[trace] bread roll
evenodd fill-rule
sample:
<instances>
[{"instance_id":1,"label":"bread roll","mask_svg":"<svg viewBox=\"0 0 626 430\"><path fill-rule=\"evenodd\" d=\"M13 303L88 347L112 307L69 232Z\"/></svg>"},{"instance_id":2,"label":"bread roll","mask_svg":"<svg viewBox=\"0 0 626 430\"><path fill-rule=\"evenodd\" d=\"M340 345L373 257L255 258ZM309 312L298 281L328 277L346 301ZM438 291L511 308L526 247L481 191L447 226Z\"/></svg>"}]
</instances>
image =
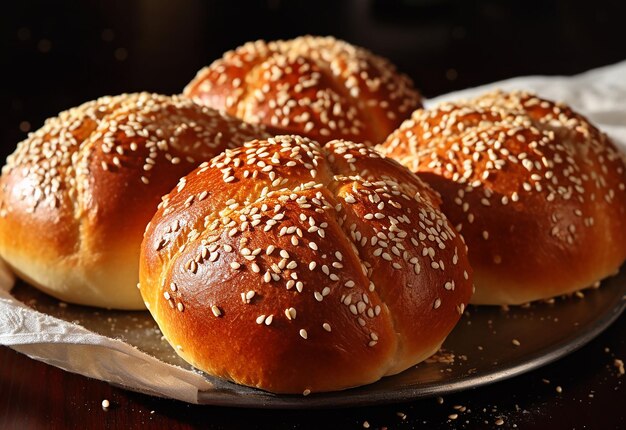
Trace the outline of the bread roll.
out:
<instances>
[{"instance_id":1,"label":"bread roll","mask_svg":"<svg viewBox=\"0 0 626 430\"><path fill-rule=\"evenodd\" d=\"M233 147L253 138L266 135L257 127L249 125L183 98L143 93L101 98L65 112L47 121L42 128L28 136L8 158L0 179L0 254L20 277L57 298L73 303L119 309L143 309L143 302L137 289L139 248L145 227L155 211L161 197L175 185L180 177L225 148Z\"/></svg>"},{"instance_id":2,"label":"bread roll","mask_svg":"<svg viewBox=\"0 0 626 430\"><path fill-rule=\"evenodd\" d=\"M468 245L470 260L475 272L476 293L472 301L481 304L517 304L579 290L616 272L626 257L626 179L624 159L608 137L567 106L548 101L524 92L494 92L472 100L442 104L431 110L419 110L378 148L386 154L400 161L441 193L444 212L463 235Z\"/></svg>"},{"instance_id":3,"label":"bread roll","mask_svg":"<svg viewBox=\"0 0 626 430\"><path fill-rule=\"evenodd\" d=\"M438 196L408 170L361 144L333 140L324 148L312 140L295 136L281 136L264 141L254 141L225 152L186 176L164 200L147 229L142 246L140 270L141 294L166 338L183 358L207 373L277 393L302 393L337 390L369 383L412 366L436 352L459 318L471 295L472 281L464 244L438 208Z\"/></svg>"},{"instance_id":4,"label":"bread roll","mask_svg":"<svg viewBox=\"0 0 626 430\"><path fill-rule=\"evenodd\" d=\"M398 73L390 62L367 51L331 37L302 36L292 40L268 42L250 42L225 55L200 71L184 90L184 94L214 108L223 110L250 123L263 123L277 132L298 134L323 142L338 138L368 143L380 143L415 109L421 107L421 98L409 78Z\"/></svg>"}]
</instances>

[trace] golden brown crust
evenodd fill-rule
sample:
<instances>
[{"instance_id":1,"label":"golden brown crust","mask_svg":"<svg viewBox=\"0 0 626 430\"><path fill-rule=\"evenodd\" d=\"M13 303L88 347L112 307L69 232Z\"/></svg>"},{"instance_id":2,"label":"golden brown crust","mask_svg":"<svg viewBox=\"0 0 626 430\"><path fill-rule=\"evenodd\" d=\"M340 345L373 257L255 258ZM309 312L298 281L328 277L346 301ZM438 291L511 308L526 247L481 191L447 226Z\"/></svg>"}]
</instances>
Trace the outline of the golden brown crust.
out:
<instances>
[{"instance_id":1,"label":"golden brown crust","mask_svg":"<svg viewBox=\"0 0 626 430\"><path fill-rule=\"evenodd\" d=\"M143 93L101 98L65 112L47 121L44 127L28 136L8 159L0 181L0 254L20 276L52 295L69 302L105 307L135 309L144 307L137 290L139 246L145 226L154 213L162 195L169 191L181 176L223 149L241 144L246 140L265 135L260 129L182 98Z\"/></svg>"},{"instance_id":2,"label":"golden brown crust","mask_svg":"<svg viewBox=\"0 0 626 430\"><path fill-rule=\"evenodd\" d=\"M184 94L217 109L221 109L250 123L263 123L276 132L299 134L323 142L339 138L373 144L381 142L392 131L415 109L421 107L421 99L409 78L397 72L392 64L364 49L330 37L303 36L292 40L268 42L260 41L250 42L225 55L200 71L184 90Z\"/></svg>"},{"instance_id":3,"label":"golden brown crust","mask_svg":"<svg viewBox=\"0 0 626 430\"><path fill-rule=\"evenodd\" d=\"M274 392L289 393L336 390L364 384L401 371L434 353L458 320L471 294L471 275L463 242L437 208L438 196L408 170L363 145L336 140L323 147L309 139L296 136L281 136L264 141L253 141L238 149L226 151L185 177L164 200L147 229L142 246L140 269L141 293L166 338L183 358L210 374Z\"/></svg>"},{"instance_id":4,"label":"golden brown crust","mask_svg":"<svg viewBox=\"0 0 626 430\"><path fill-rule=\"evenodd\" d=\"M418 110L377 149L400 161L441 193L444 202L442 209L463 235L469 247L470 260L475 271L476 293L471 301L482 304L517 304L570 292L586 287L616 272L626 257L626 176L623 157L608 138L582 117L566 106L554 103L523 92L504 93L494 92L472 100L443 104L431 110Z\"/></svg>"}]
</instances>

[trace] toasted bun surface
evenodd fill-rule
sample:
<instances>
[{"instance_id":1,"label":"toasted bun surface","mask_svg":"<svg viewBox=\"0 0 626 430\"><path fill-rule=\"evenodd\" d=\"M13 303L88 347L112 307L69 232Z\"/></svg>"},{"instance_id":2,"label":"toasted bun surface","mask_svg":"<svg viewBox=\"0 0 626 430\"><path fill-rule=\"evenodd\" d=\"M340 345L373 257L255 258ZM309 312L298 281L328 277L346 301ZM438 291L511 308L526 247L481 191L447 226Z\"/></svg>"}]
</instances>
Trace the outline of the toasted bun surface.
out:
<instances>
[{"instance_id":1,"label":"toasted bun surface","mask_svg":"<svg viewBox=\"0 0 626 430\"><path fill-rule=\"evenodd\" d=\"M3 168L0 180L0 254L19 276L46 292L68 302L111 308L138 309L145 307L137 289L139 248L145 226L155 212L161 196L171 189L180 177L222 150L266 134L256 128L184 98L142 93L101 98L61 113L20 143Z\"/></svg>"},{"instance_id":2,"label":"toasted bun surface","mask_svg":"<svg viewBox=\"0 0 626 430\"><path fill-rule=\"evenodd\" d=\"M214 108L221 109L250 123L263 123L277 132L298 134L324 142L339 138L374 144L382 142L413 110L421 107L421 98L409 78L398 73L390 62L364 49L330 37L303 36L292 40L268 42L260 41L250 42L225 55L200 71L184 90L184 94Z\"/></svg>"},{"instance_id":3,"label":"toasted bun surface","mask_svg":"<svg viewBox=\"0 0 626 430\"><path fill-rule=\"evenodd\" d=\"M281 136L264 141L254 141L225 152L186 176L165 199L147 229L142 246L140 273L141 293L166 338L183 358L210 374L274 392L295 393L337 390L373 382L384 376L397 373L434 354L458 320L471 294L472 280L463 242L436 206L440 203L435 193L408 170L361 144L335 140L324 147L304 137Z\"/></svg>"},{"instance_id":4,"label":"toasted bun surface","mask_svg":"<svg viewBox=\"0 0 626 430\"><path fill-rule=\"evenodd\" d=\"M475 275L476 292L472 301L479 304L518 304L578 290L616 272L626 257L626 177L624 159L608 137L568 107L522 92L507 93L495 92L471 100L443 104L431 110L418 110L377 149L408 167L440 193L443 199L442 209L465 238Z\"/></svg>"}]
</instances>

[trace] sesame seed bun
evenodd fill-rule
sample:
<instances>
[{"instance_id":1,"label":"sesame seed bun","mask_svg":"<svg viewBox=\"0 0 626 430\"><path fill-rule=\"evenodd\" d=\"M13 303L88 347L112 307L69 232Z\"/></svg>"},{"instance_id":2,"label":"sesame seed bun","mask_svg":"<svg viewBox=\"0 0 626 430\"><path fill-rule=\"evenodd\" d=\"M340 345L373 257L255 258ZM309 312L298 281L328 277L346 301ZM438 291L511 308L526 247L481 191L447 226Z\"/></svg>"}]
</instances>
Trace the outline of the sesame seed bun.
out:
<instances>
[{"instance_id":1,"label":"sesame seed bun","mask_svg":"<svg viewBox=\"0 0 626 430\"><path fill-rule=\"evenodd\" d=\"M361 144L333 140L325 146L299 136L280 136L264 141L252 141L239 148L226 151L185 177L163 201L147 229L142 246L140 270L140 290L152 315L177 353L202 371L240 383L279 393L303 393L336 390L366 384L408 368L435 353L459 319L471 295L472 281L464 244L438 208L439 197L407 169Z\"/></svg>"},{"instance_id":2,"label":"sesame seed bun","mask_svg":"<svg viewBox=\"0 0 626 430\"><path fill-rule=\"evenodd\" d=\"M415 109L421 107L421 98L409 78L398 73L390 62L364 49L330 37L303 36L292 40L268 42L262 41L250 42L225 55L200 71L184 90L184 94L217 109L221 109L250 123L262 123L280 133L303 135L322 142L340 138L371 144L380 143Z\"/></svg>"},{"instance_id":3,"label":"sesame seed bun","mask_svg":"<svg viewBox=\"0 0 626 430\"><path fill-rule=\"evenodd\" d=\"M183 98L143 93L99 98L47 120L42 128L28 136L8 158L0 179L0 254L20 277L57 298L74 303L110 308L143 309L143 302L137 289L139 248L145 227L154 213L162 195L169 191L182 176L223 149L241 144L246 140L265 135L259 129Z\"/></svg>"},{"instance_id":4,"label":"sesame seed bun","mask_svg":"<svg viewBox=\"0 0 626 430\"><path fill-rule=\"evenodd\" d=\"M548 101L524 92L494 92L471 100L443 104L431 110L418 110L378 148L414 171L442 195L444 212L463 235L468 245L470 260L475 272L476 293L472 302L480 304L519 304L575 291L587 287L616 272L626 257L626 177L624 159L608 137L567 106Z\"/></svg>"}]
</instances>

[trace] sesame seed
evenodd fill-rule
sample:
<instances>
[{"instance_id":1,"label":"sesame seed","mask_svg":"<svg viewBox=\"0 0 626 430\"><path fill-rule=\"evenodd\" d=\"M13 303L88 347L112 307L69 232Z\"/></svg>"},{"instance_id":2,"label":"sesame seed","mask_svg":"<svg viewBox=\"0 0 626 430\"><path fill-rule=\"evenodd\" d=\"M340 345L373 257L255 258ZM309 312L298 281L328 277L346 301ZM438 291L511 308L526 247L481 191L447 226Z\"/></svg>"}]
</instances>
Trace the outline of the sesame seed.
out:
<instances>
[{"instance_id":1,"label":"sesame seed","mask_svg":"<svg viewBox=\"0 0 626 430\"><path fill-rule=\"evenodd\" d=\"M221 310L216 306L214 304L211 308L212 312L213 313L215 317L220 317L222 314Z\"/></svg>"},{"instance_id":2,"label":"sesame seed","mask_svg":"<svg viewBox=\"0 0 626 430\"><path fill-rule=\"evenodd\" d=\"M285 308L285 313L286 317L290 320L295 320L297 313L295 308L291 307L286 309Z\"/></svg>"},{"instance_id":3,"label":"sesame seed","mask_svg":"<svg viewBox=\"0 0 626 430\"><path fill-rule=\"evenodd\" d=\"M308 339L308 335L306 330L304 329L300 329L299 334L303 339Z\"/></svg>"}]
</instances>

